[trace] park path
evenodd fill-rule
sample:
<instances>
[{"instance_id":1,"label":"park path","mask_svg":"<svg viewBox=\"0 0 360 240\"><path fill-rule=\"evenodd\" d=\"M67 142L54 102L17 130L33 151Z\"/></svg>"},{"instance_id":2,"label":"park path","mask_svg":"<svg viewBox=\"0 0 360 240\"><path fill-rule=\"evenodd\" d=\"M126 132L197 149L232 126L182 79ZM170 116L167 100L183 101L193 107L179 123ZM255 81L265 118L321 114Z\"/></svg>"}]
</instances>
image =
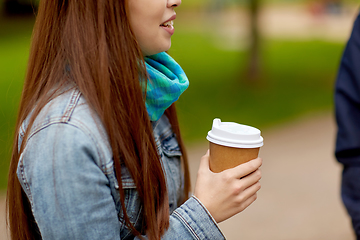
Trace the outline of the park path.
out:
<instances>
[{"instance_id":1,"label":"park path","mask_svg":"<svg viewBox=\"0 0 360 240\"><path fill-rule=\"evenodd\" d=\"M317 240L321 239L332 240L354 240L352 233L350 221L341 202L339 194L341 170L341 166L335 160L333 154L336 127L331 112L304 117L293 122L289 123L263 131L264 145L259 153L263 159L262 174L262 188L258 194L258 199L243 212L220 224L220 227L228 240L237 240L241 239L250 240ZM200 158L206 151L208 146L206 140L193 146L188 146L191 177L194 183ZM5 204L4 195L0 199L0 240L7 240L5 232Z\"/></svg>"},{"instance_id":2,"label":"park path","mask_svg":"<svg viewBox=\"0 0 360 240\"><path fill-rule=\"evenodd\" d=\"M1 192L0 193L0 240L8 240L9 238L7 236L7 232L5 220L5 193Z\"/></svg>"}]
</instances>

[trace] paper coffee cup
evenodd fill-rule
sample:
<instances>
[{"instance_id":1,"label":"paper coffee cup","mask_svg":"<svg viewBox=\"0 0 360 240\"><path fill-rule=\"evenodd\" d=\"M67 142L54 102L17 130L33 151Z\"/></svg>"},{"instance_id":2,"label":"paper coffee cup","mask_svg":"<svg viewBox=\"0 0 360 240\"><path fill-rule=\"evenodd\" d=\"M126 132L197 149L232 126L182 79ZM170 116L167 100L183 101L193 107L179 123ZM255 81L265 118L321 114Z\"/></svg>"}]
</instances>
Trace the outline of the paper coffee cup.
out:
<instances>
[{"instance_id":1,"label":"paper coffee cup","mask_svg":"<svg viewBox=\"0 0 360 240\"><path fill-rule=\"evenodd\" d=\"M222 122L217 118L213 120L212 129L208 132L207 139L209 141L210 153L210 169L214 172L220 172L227 169L232 168L258 157L260 147L263 146L263 138L261 137L261 133L259 129L253 127L232 122Z\"/></svg>"}]
</instances>

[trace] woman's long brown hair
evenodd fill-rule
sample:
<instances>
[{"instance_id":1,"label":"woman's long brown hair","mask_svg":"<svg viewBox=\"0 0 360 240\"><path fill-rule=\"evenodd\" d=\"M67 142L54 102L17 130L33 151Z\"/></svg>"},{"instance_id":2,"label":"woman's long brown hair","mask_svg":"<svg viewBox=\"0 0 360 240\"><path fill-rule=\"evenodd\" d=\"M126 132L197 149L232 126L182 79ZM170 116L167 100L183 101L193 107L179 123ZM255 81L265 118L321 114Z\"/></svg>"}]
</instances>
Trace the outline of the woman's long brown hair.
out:
<instances>
[{"instance_id":1,"label":"woman's long brown hair","mask_svg":"<svg viewBox=\"0 0 360 240\"><path fill-rule=\"evenodd\" d=\"M127 17L125 0L41 0L33 33L28 66L21 99L14 140L12 156L9 173L7 200L7 205L11 237L13 240L36 239L39 235L28 200L21 187L16 175L16 170L20 155L23 150L30 127L37 115L53 96L50 94L54 88L60 88L68 84L73 84L80 90L93 110L99 115L106 130L113 153L116 175L119 182L122 209L125 214L125 222L133 231L136 236L145 231L149 239L159 239L169 225L169 212L168 199L164 174L160 163L152 133L152 128L146 111L142 89L139 82L139 78L146 78L146 72L141 51L132 33ZM121 163L125 164L134 179L138 192L143 204L145 227L137 232L130 222L124 204L124 193L121 182ZM190 186L186 156L180 134L175 109L172 105L166 112L179 141L183 156L185 179L184 200L187 198ZM18 147L18 132L21 124L32 111L30 125L27 129L22 144Z\"/></svg>"}]
</instances>

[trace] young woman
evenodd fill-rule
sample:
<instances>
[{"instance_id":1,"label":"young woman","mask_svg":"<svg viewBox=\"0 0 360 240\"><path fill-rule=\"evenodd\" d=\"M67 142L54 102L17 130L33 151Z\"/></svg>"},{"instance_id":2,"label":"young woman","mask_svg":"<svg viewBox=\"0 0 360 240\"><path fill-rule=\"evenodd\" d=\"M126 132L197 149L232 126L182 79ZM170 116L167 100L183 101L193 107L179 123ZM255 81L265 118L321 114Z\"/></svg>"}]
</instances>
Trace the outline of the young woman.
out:
<instances>
[{"instance_id":1,"label":"young woman","mask_svg":"<svg viewBox=\"0 0 360 240\"><path fill-rule=\"evenodd\" d=\"M216 174L209 171L209 153L202 157L194 194L189 195L190 185L187 161L173 104L189 84L186 76L178 64L164 52L170 48L176 7L180 5L180 0L41 0L34 30L27 74L23 90L16 129L7 196L11 239L132 239L136 238L159 239L224 239L216 224L240 212L253 202L259 189L261 158L232 169Z\"/></svg>"}]
</instances>

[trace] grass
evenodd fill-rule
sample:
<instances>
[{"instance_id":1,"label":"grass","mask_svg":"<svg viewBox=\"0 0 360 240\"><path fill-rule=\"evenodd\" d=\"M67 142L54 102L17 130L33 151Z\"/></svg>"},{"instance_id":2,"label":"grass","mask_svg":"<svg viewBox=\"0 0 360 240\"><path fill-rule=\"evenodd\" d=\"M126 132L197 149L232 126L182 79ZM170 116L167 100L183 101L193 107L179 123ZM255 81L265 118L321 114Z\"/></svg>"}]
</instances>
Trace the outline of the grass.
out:
<instances>
[{"instance_id":1,"label":"grass","mask_svg":"<svg viewBox=\"0 0 360 240\"><path fill-rule=\"evenodd\" d=\"M174 35L171 53L184 69L190 80L190 87L181 97L177 104L183 133L185 140L188 144L204 139L211 126L213 118L219 117L224 121L233 121L251 125L261 129L290 120L307 113L315 111L328 110L332 108L332 89L341 53L344 46L340 44L317 41L297 41L267 40L262 43L262 79L257 83L249 84L244 77L246 62L246 52L221 50L214 45L210 35L197 32L188 32L185 28ZM32 22L15 21L6 28L0 25L0 158L0 190L6 188L7 176L13 129L27 61Z\"/></svg>"}]
</instances>

